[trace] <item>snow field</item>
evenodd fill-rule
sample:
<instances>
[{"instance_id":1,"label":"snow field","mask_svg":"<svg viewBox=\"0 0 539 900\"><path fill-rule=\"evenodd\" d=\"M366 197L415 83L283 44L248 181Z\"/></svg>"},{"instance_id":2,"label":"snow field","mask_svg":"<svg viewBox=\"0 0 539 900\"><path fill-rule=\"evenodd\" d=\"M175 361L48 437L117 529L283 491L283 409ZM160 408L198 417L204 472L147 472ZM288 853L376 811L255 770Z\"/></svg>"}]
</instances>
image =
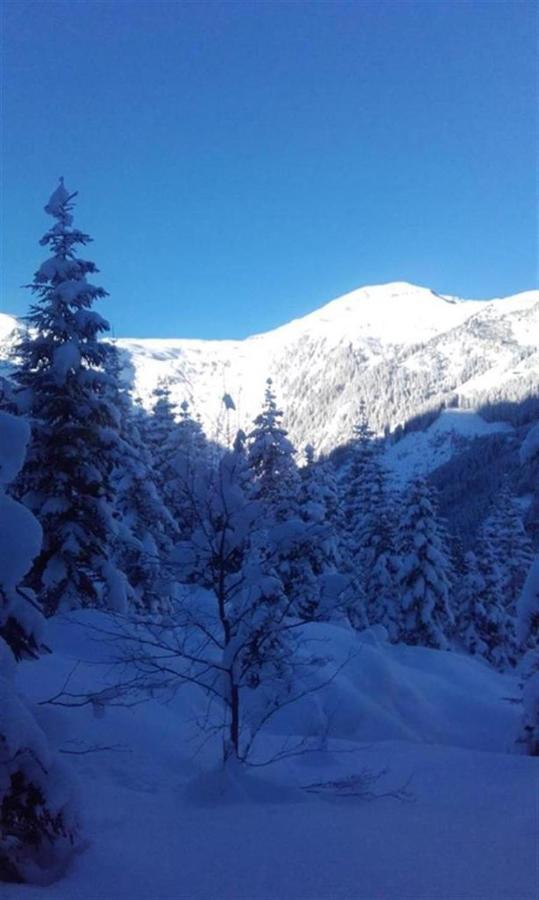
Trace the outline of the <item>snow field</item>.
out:
<instances>
[{"instance_id":1,"label":"snow field","mask_svg":"<svg viewBox=\"0 0 539 900\"><path fill-rule=\"evenodd\" d=\"M78 773L87 844L62 881L45 888L3 886L5 900L40 897L46 900L306 900L531 900L537 895L537 760L510 753L521 711L508 700L516 695L516 678L498 673L472 658L424 648L386 645L379 627L357 635L337 626L315 624L304 627L306 644L328 658L327 671L349 657L350 661L327 687L285 710L262 741L261 756L308 736L312 747L327 745L325 750L297 755L273 765L242 771L218 767L218 741L202 741L193 720L205 710L205 699L195 690L183 689L166 701L157 698L133 707L90 708L37 707L51 737L61 749L112 748L63 757ZM117 676L109 663L112 646L97 629L110 629L111 618L88 610L50 623L47 640L55 652L37 665L19 665L19 686L35 701L55 695L79 659L68 689L77 692L99 690ZM408 785L410 802L384 797L372 801L305 791L305 786L388 769L372 789L381 794Z\"/></svg>"}]
</instances>

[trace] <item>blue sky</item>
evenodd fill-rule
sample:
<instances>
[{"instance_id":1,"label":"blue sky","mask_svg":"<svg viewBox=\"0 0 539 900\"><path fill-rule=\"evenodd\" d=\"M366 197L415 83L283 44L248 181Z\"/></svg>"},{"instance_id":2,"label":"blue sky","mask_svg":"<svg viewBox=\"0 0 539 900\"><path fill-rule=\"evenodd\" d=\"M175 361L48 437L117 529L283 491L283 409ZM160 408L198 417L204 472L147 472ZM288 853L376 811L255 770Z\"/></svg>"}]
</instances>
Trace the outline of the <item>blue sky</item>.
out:
<instances>
[{"instance_id":1,"label":"blue sky","mask_svg":"<svg viewBox=\"0 0 539 900\"><path fill-rule=\"evenodd\" d=\"M90 255L101 269L100 282L112 295L100 307L119 336L239 337L276 326L360 285L406 279L443 292L471 297L501 296L536 286L537 221L536 158L536 3L512 2L258 2L56 2L19 0L3 4L2 270L0 311L22 314L29 301L20 285L29 281L44 253L37 243L48 222L42 208L61 174L79 194L76 223L95 237Z\"/></svg>"}]
</instances>

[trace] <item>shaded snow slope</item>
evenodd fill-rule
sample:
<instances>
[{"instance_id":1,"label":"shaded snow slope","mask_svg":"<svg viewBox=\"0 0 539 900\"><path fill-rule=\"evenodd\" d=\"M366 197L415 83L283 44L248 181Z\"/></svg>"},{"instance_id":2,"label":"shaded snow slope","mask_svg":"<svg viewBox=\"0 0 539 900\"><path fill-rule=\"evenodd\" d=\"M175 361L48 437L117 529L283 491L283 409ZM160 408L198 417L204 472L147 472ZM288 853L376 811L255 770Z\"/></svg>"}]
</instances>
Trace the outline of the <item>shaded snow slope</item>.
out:
<instances>
[{"instance_id":1,"label":"shaded snow slope","mask_svg":"<svg viewBox=\"0 0 539 900\"><path fill-rule=\"evenodd\" d=\"M289 710L266 740L265 751L297 737L332 734L325 751L299 756L262 769L225 773L215 765L217 744L193 742L193 718L205 708L199 694L187 688L164 703L155 699L134 708L111 708L97 718L89 706L73 710L39 706L61 748L82 751L95 746L109 749L67 757L79 774L88 845L61 882L46 888L3 886L4 899L81 900L257 900L376 900L532 900L537 892L536 868L538 761L508 753L519 716L519 708L507 700L515 695L516 680L467 657L416 647L392 647L381 642L374 629L359 636L335 626L310 625L304 636L326 643L336 660L352 654L350 665L323 692ZM111 675L106 659L110 650L89 627L106 624L104 615L86 611L51 623L48 638L55 652L36 666L22 666L21 679L25 690L36 700L54 695L81 658L68 689L98 690ZM408 784L412 802L402 802L388 797L370 802L329 792L306 793L305 786L388 768L374 789L383 793Z\"/></svg>"},{"instance_id":2,"label":"shaded snow slope","mask_svg":"<svg viewBox=\"0 0 539 900\"><path fill-rule=\"evenodd\" d=\"M123 354L126 376L146 405L160 377L169 380L173 397L178 403L187 398L201 418L209 436L222 441L239 427L248 428L261 407L266 377L272 377L293 442L301 449L309 441L318 450L329 450L349 439L361 398L367 402L371 427L381 433L385 427L393 429L420 413L457 403L479 409L483 402L504 399L517 401L539 387L539 291L531 291L503 299L469 301L439 295L426 288L400 282L361 288L331 302L314 312L270 332L238 341L213 341L178 339L121 339L117 343ZM221 400L226 392L232 396L236 409L227 412ZM2 341L2 325L0 320L0 357L10 343L9 336Z\"/></svg>"},{"instance_id":3,"label":"shaded snow slope","mask_svg":"<svg viewBox=\"0 0 539 900\"><path fill-rule=\"evenodd\" d=\"M404 483L417 475L426 476L458 454L470 439L496 433L510 433L514 430L509 424L502 422L486 422L481 416L469 409L448 409L442 411L435 421L424 430L414 431L407 434L398 442L387 447L384 456L385 466L397 482Z\"/></svg>"}]
</instances>

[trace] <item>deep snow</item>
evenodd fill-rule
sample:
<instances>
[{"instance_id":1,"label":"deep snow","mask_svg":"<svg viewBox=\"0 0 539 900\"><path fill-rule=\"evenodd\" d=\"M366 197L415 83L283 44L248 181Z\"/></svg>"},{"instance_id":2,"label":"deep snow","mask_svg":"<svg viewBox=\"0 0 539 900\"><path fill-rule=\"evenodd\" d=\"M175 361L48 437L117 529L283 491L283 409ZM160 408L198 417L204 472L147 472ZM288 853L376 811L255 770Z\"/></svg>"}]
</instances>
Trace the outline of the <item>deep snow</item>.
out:
<instances>
[{"instance_id":1,"label":"deep snow","mask_svg":"<svg viewBox=\"0 0 539 900\"><path fill-rule=\"evenodd\" d=\"M211 740L203 747L192 720L205 707L201 695L185 688L166 703L156 698L133 708L71 709L46 705L37 707L61 749L78 751L98 746L112 749L66 756L79 776L86 845L62 881L46 888L2 886L4 900L76 900L313 900L530 900L537 896L538 760L511 753L519 716L517 682L468 657L421 648L387 645L378 629L356 635L338 626L312 625L305 629L305 640L320 642L337 662L352 653L351 662L328 687L287 711L264 740L266 753L299 736L332 734L326 750L300 755L271 766L224 774L217 763L218 747ZM84 612L50 623L47 641L56 652L38 662L19 665L19 686L36 701L54 696L79 659L68 690L98 689L116 677L108 662L112 648L94 628L108 627L111 620L102 614ZM383 793L408 785L409 801L388 797L371 800L305 792L304 786L388 768L373 790Z\"/></svg>"}]
</instances>

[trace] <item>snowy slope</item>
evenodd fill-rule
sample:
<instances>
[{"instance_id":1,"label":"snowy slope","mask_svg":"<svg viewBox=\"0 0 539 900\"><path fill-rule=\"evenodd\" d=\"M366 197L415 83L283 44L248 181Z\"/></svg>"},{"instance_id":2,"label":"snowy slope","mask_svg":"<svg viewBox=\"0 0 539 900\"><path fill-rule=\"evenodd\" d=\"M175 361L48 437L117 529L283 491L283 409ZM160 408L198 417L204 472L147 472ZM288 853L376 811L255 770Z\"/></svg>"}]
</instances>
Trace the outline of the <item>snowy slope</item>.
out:
<instances>
[{"instance_id":1,"label":"snowy slope","mask_svg":"<svg viewBox=\"0 0 539 900\"><path fill-rule=\"evenodd\" d=\"M509 424L502 422L487 422L471 409L449 409L443 411L432 424L423 430L414 431L406 435L399 441L387 447L384 454L385 467L393 476L396 483L403 483L418 475L426 476L458 454L469 439L497 433L510 433L514 430Z\"/></svg>"},{"instance_id":2,"label":"snowy slope","mask_svg":"<svg viewBox=\"0 0 539 900\"><path fill-rule=\"evenodd\" d=\"M135 390L146 401L160 376L171 380L173 396L191 401L212 437L222 438L227 429L222 397L226 391L232 395L238 411L230 414L229 430L247 426L260 409L266 377L273 378L293 441L299 447L310 441L320 450L328 450L348 439L361 397L366 400L374 429L393 428L420 413L461 396L466 404L479 407L486 398L520 398L539 383L539 291L493 301L464 301L440 296L424 288L398 283L360 289L329 303L321 309L273 331L240 341L150 340L122 340L117 343L125 352Z\"/></svg>"},{"instance_id":3,"label":"snowy slope","mask_svg":"<svg viewBox=\"0 0 539 900\"><path fill-rule=\"evenodd\" d=\"M516 680L468 657L415 647L395 647L380 642L372 632L357 635L332 625L309 626L312 639L328 641L337 657L353 655L351 662L325 691L294 707L267 741L278 746L291 737L321 734L329 721L332 737L326 751L294 757L269 767L225 774L216 764L216 743L192 741L192 721L201 710L201 698L187 687L165 703L154 699L132 708L112 707L96 718L91 708L38 707L59 747L76 754L64 757L80 776L86 845L62 881L48 887L3 886L4 900L150 900L377 900L532 900L538 887L536 866L538 761L510 752L520 710L506 699L516 695ZM103 627L105 616L90 611L50 622L48 641L55 652L48 658L21 666L20 679L26 693L37 701L54 696L72 671L74 659L84 660L73 674L70 690L98 690L113 677L106 661L110 649L87 627ZM411 803L387 797L372 801L304 791L305 786L388 768L373 790L389 793L408 783Z\"/></svg>"},{"instance_id":4,"label":"snowy slope","mask_svg":"<svg viewBox=\"0 0 539 900\"><path fill-rule=\"evenodd\" d=\"M478 409L485 400L522 398L532 389L539 390L539 290L490 301L467 301L439 295L425 288L401 282L361 288L333 301L316 311L270 332L239 341L121 339L117 342L124 356L126 374L146 405L159 378L168 379L176 401L189 400L201 418L210 437L221 439L238 427L248 427L260 408L267 376L273 379L293 442L300 448L310 441L319 450L329 450L349 438L362 396L366 400L372 426L377 431L398 426L414 416L460 398L460 402ZM225 392L233 396L237 411L226 412L221 400ZM0 319L0 357L2 352L2 323Z\"/></svg>"}]
</instances>

